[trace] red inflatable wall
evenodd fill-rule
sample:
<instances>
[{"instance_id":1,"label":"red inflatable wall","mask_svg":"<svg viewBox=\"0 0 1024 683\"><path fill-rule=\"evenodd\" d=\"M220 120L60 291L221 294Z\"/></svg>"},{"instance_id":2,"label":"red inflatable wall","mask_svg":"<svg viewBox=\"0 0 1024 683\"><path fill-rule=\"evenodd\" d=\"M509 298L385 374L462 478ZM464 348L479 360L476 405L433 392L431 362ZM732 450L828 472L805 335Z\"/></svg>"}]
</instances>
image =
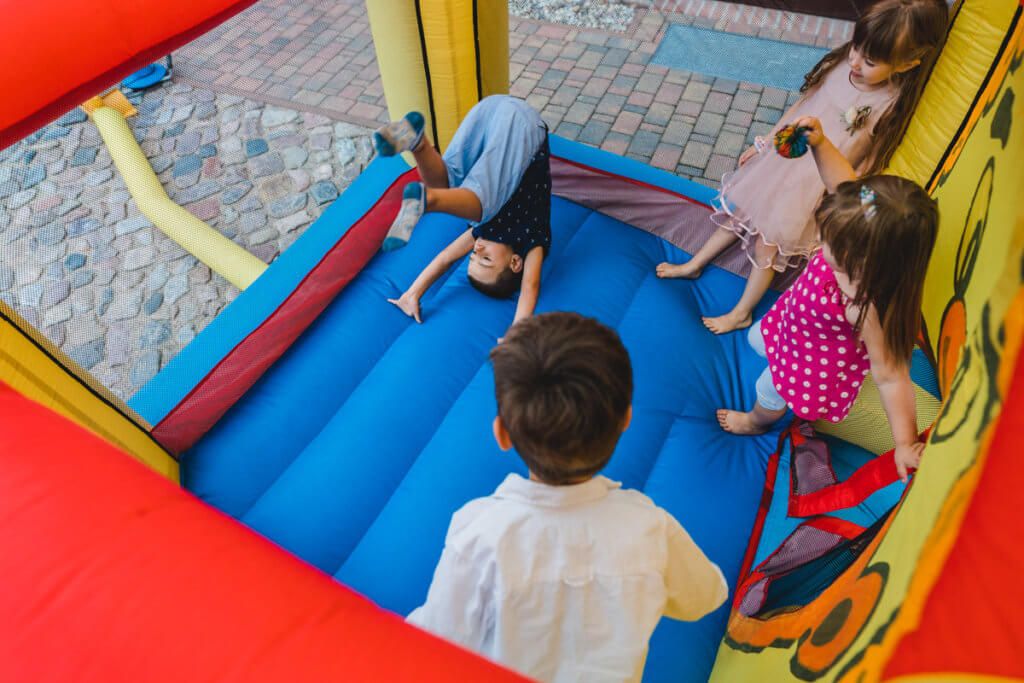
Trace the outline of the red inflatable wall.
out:
<instances>
[{"instance_id":1,"label":"red inflatable wall","mask_svg":"<svg viewBox=\"0 0 1024 683\"><path fill-rule=\"evenodd\" d=\"M172 682L389 681L525 681L479 657L410 626L213 509L88 432L0 384L0 680L10 683Z\"/></svg>"},{"instance_id":2,"label":"red inflatable wall","mask_svg":"<svg viewBox=\"0 0 1024 683\"><path fill-rule=\"evenodd\" d=\"M26 136L140 68L159 59L251 5L255 0L183 0L176 2L159 2L155 0L97 3L78 0L30 1L24 2L4 2L0 24L0 89L4 96L4 103L0 110L0 150Z\"/></svg>"}]
</instances>

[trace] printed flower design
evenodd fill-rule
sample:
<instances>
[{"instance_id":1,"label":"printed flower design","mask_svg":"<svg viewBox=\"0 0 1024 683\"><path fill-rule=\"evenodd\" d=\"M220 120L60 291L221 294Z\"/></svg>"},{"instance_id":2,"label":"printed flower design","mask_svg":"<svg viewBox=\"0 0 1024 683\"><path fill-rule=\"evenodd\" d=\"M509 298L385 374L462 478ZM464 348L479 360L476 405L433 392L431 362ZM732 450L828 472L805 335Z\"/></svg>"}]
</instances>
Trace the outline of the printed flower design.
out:
<instances>
[{"instance_id":1,"label":"printed flower design","mask_svg":"<svg viewBox=\"0 0 1024 683\"><path fill-rule=\"evenodd\" d=\"M866 123L872 111L872 106L862 106L860 107L851 107L840 115L840 120L846 127L846 131L851 134L863 127Z\"/></svg>"}]
</instances>

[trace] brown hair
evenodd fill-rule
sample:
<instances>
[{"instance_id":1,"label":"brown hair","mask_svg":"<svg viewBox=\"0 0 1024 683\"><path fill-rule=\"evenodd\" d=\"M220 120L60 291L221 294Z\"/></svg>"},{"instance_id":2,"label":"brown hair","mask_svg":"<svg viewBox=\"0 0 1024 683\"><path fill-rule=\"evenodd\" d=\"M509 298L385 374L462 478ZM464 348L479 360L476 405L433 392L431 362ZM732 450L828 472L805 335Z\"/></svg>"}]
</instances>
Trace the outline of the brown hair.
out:
<instances>
[{"instance_id":1,"label":"brown hair","mask_svg":"<svg viewBox=\"0 0 1024 683\"><path fill-rule=\"evenodd\" d=\"M891 79L898 91L896 100L878 121L873 131L877 144L868 158L870 163L864 174L877 174L887 166L906 131L929 76L944 44L948 28L949 10L944 0L879 0L856 23L852 40L830 52L806 75L801 91L805 93L819 85L822 80L838 63L847 58L851 47L855 47L869 60L886 63L895 67L920 59L918 66L905 72L892 75Z\"/></svg>"},{"instance_id":2,"label":"brown hair","mask_svg":"<svg viewBox=\"0 0 1024 683\"><path fill-rule=\"evenodd\" d=\"M494 281L489 283L476 279L467 273L467 277L470 283L475 289L484 294L493 298L502 299L506 299L511 298L514 294L520 290L523 275L522 270L516 272L512 270L511 266L507 266L497 277Z\"/></svg>"},{"instance_id":3,"label":"brown hair","mask_svg":"<svg viewBox=\"0 0 1024 683\"><path fill-rule=\"evenodd\" d=\"M608 463L619 439L632 398L633 384L630 357L615 331L595 320L574 313L557 312L538 315L516 323L499 346L489 354L493 365L498 413L518 452L533 474L549 485L564 485L592 477Z\"/></svg>"},{"instance_id":4,"label":"brown hair","mask_svg":"<svg viewBox=\"0 0 1024 683\"><path fill-rule=\"evenodd\" d=\"M856 327L861 330L870 303L876 309L882 326L886 345L892 357L902 363L908 362L919 330L924 279L938 231L938 210L936 202L917 184L901 177L886 175L842 183L834 194L827 195L816 212L822 242L827 244L837 265L857 287L857 295L852 303L861 307ZM873 200L862 197L873 192Z\"/></svg>"}]
</instances>

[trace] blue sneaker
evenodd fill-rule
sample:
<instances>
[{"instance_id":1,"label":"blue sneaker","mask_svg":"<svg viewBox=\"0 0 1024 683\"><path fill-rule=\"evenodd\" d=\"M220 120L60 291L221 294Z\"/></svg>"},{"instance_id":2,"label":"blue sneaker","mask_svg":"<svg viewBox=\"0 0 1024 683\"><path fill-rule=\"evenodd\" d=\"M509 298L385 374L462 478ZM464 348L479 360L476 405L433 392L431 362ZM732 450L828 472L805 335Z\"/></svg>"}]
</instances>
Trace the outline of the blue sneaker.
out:
<instances>
[{"instance_id":1,"label":"blue sneaker","mask_svg":"<svg viewBox=\"0 0 1024 683\"><path fill-rule=\"evenodd\" d=\"M403 192L403 200L399 213L388 232L382 244L381 251L390 252L405 246L408 242L415 227L425 211L425 186L420 181L407 184Z\"/></svg>"},{"instance_id":2,"label":"blue sneaker","mask_svg":"<svg viewBox=\"0 0 1024 683\"><path fill-rule=\"evenodd\" d=\"M379 156L388 157L416 149L423 137L424 123L424 116L418 112L410 112L400 119L379 128L373 134L374 145Z\"/></svg>"}]
</instances>

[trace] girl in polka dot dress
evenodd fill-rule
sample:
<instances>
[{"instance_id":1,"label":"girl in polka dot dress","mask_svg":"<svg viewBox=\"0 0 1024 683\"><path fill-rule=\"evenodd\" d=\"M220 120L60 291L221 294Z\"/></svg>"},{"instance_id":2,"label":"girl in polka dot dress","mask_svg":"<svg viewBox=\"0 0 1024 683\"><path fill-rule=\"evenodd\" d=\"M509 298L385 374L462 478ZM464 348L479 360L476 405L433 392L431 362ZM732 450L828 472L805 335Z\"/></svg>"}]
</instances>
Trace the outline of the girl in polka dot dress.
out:
<instances>
[{"instance_id":1,"label":"girl in polka dot dress","mask_svg":"<svg viewBox=\"0 0 1024 683\"><path fill-rule=\"evenodd\" d=\"M840 421L847 416L869 370L878 388L896 442L896 462L901 478L906 480L907 470L917 465L923 444L918 443L914 393L909 374L909 360L918 332L924 277L937 233L938 214L935 203L916 183L894 176L872 176L856 181L854 172L822 133L815 118L802 121L812 126L811 141L829 194L815 213L822 245L804 272L761 320L753 325L747 337L755 350L769 362L757 383L757 402L751 411L718 410L718 421L724 430L740 434L764 433L790 409L802 419Z\"/></svg>"}]
</instances>

